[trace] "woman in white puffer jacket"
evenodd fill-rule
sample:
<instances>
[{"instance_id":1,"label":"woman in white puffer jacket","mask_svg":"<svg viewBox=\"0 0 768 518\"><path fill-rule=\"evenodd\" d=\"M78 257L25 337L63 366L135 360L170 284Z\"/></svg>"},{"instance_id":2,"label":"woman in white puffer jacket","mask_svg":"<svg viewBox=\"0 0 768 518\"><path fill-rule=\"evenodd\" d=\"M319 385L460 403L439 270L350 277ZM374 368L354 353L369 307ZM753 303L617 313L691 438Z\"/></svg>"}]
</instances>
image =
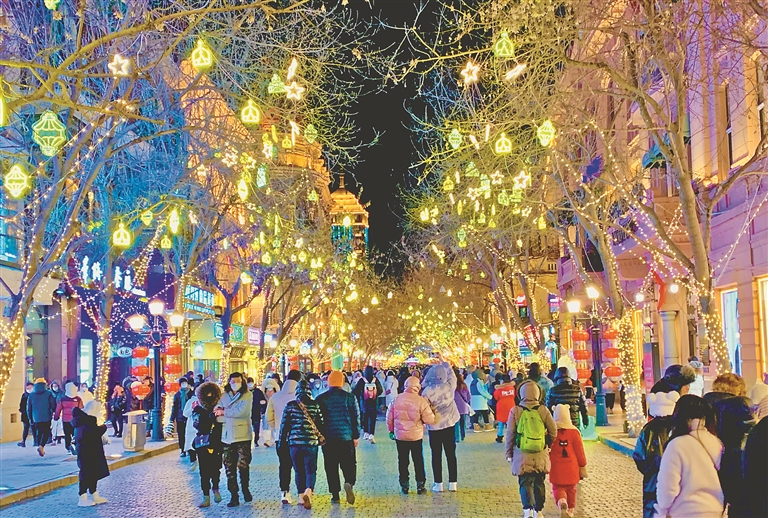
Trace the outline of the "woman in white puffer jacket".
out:
<instances>
[{"instance_id":1,"label":"woman in white puffer jacket","mask_svg":"<svg viewBox=\"0 0 768 518\"><path fill-rule=\"evenodd\" d=\"M434 480L433 492L443 492L442 467L442 453L444 449L448 466L449 480L448 491L457 491L457 471L455 425L461 418L454 398L457 382L455 374L448 362L429 367L424 376L423 387L421 395L428 400L435 410L437 420L432 424L428 424L430 446L432 453L432 464Z\"/></svg>"}]
</instances>

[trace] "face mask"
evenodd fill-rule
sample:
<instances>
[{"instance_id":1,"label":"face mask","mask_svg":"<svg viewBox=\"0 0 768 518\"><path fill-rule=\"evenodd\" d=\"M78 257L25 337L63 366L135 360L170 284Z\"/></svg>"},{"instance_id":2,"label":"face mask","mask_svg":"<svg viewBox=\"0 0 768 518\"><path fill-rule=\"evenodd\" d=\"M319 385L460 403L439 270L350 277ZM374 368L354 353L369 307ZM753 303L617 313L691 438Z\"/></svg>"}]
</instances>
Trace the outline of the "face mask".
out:
<instances>
[{"instance_id":1,"label":"face mask","mask_svg":"<svg viewBox=\"0 0 768 518\"><path fill-rule=\"evenodd\" d=\"M239 382L231 382L230 385L233 392L237 392L239 391L241 387L241 383Z\"/></svg>"},{"instance_id":2,"label":"face mask","mask_svg":"<svg viewBox=\"0 0 768 518\"><path fill-rule=\"evenodd\" d=\"M59 389L59 387L57 386L53 386L50 388L54 391L58 391Z\"/></svg>"},{"instance_id":3,"label":"face mask","mask_svg":"<svg viewBox=\"0 0 768 518\"><path fill-rule=\"evenodd\" d=\"M27 388L26 391L27 393L31 393L32 392L32 388Z\"/></svg>"},{"instance_id":4,"label":"face mask","mask_svg":"<svg viewBox=\"0 0 768 518\"><path fill-rule=\"evenodd\" d=\"M248 389L253 389L254 385L253 383L248 383L247 385Z\"/></svg>"},{"instance_id":5,"label":"face mask","mask_svg":"<svg viewBox=\"0 0 768 518\"><path fill-rule=\"evenodd\" d=\"M184 389L188 388L188 384L186 383L181 383L180 386L183 390Z\"/></svg>"}]
</instances>

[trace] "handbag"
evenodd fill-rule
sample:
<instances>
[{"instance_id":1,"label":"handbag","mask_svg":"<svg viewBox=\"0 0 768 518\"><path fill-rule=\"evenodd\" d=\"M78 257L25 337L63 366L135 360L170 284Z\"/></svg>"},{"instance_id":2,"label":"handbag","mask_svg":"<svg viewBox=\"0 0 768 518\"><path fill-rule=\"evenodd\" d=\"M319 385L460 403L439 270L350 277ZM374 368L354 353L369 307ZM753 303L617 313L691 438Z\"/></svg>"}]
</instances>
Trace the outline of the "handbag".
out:
<instances>
[{"instance_id":1,"label":"handbag","mask_svg":"<svg viewBox=\"0 0 768 518\"><path fill-rule=\"evenodd\" d=\"M301 401L297 401L298 404L311 425L312 428L316 434L318 438L318 442L320 446L325 445L326 441L325 437L322 434L317 427L312 417L310 416L306 407Z\"/></svg>"}]
</instances>

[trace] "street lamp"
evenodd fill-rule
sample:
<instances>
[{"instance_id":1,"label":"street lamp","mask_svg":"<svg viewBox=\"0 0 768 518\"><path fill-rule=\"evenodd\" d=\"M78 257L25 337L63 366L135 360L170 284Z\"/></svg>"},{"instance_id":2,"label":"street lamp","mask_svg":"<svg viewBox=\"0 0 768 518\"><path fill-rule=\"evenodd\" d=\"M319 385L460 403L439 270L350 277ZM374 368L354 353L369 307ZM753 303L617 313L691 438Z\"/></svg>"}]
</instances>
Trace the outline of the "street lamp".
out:
<instances>
[{"instance_id":1,"label":"street lamp","mask_svg":"<svg viewBox=\"0 0 768 518\"><path fill-rule=\"evenodd\" d=\"M589 321L592 346L593 363L596 374L595 385L596 392L595 397L596 421L597 426L609 426L602 382L602 351L600 339L600 324L595 306L596 300L600 295L598 289L592 285L586 288L587 296L592 302L592 310L588 318L579 319L574 317L575 320ZM578 300L574 299L567 302L568 311L573 314L579 313L581 309L581 305Z\"/></svg>"},{"instance_id":2,"label":"street lamp","mask_svg":"<svg viewBox=\"0 0 768 518\"><path fill-rule=\"evenodd\" d=\"M569 300L566 302L567 308L569 313L573 314L578 313L581 311L581 301L578 299L571 299L573 300Z\"/></svg>"}]
</instances>

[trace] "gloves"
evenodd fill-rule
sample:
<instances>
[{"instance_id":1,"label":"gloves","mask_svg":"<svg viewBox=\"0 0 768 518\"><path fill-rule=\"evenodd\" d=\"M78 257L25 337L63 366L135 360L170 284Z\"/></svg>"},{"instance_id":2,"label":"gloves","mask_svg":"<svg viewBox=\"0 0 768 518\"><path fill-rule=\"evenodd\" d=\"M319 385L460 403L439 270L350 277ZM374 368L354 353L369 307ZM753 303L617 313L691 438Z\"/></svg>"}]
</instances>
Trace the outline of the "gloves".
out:
<instances>
[{"instance_id":1,"label":"gloves","mask_svg":"<svg viewBox=\"0 0 768 518\"><path fill-rule=\"evenodd\" d=\"M390 432L389 434L389 438L392 440L396 440L395 434L394 432Z\"/></svg>"}]
</instances>

